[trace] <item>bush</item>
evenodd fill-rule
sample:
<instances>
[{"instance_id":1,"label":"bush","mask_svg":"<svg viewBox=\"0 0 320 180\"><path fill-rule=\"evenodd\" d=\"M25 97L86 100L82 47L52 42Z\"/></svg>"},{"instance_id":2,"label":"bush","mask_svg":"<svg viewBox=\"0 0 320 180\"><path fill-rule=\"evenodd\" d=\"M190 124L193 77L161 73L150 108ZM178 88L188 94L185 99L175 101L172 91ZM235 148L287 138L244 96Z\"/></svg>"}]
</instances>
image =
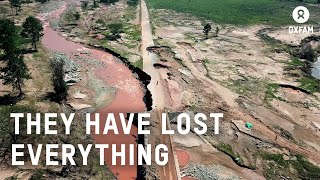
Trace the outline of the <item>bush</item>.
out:
<instances>
[{"instance_id":1,"label":"bush","mask_svg":"<svg viewBox=\"0 0 320 180\"><path fill-rule=\"evenodd\" d=\"M75 20L79 20L81 15L80 14L78 11L74 14Z\"/></svg>"},{"instance_id":2,"label":"bush","mask_svg":"<svg viewBox=\"0 0 320 180\"><path fill-rule=\"evenodd\" d=\"M109 35L108 39L111 40L115 40L121 38L120 33L123 33L124 32L123 28L123 24L119 23L111 23L113 24L109 24L108 27L111 33L111 35Z\"/></svg>"},{"instance_id":3,"label":"bush","mask_svg":"<svg viewBox=\"0 0 320 180\"><path fill-rule=\"evenodd\" d=\"M64 66L65 62L61 59L53 59L55 60L51 60L50 65L52 72L52 81L54 88L53 100L60 103L66 99L68 95L68 89L65 81L64 80L65 71L64 70Z\"/></svg>"},{"instance_id":4,"label":"bush","mask_svg":"<svg viewBox=\"0 0 320 180\"><path fill-rule=\"evenodd\" d=\"M137 6L139 1L140 0L128 0L127 3L129 6Z\"/></svg>"},{"instance_id":5,"label":"bush","mask_svg":"<svg viewBox=\"0 0 320 180\"><path fill-rule=\"evenodd\" d=\"M307 44L308 45L304 45L301 49L300 54L300 58L305 59L309 61L313 62L315 61L317 57L316 58L316 54L312 48L311 45Z\"/></svg>"},{"instance_id":6,"label":"bush","mask_svg":"<svg viewBox=\"0 0 320 180\"><path fill-rule=\"evenodd\" d=\"M100 0L101 3L112 4L113 4L119 1L120 0Z\"/></svg>"}]
</instances>

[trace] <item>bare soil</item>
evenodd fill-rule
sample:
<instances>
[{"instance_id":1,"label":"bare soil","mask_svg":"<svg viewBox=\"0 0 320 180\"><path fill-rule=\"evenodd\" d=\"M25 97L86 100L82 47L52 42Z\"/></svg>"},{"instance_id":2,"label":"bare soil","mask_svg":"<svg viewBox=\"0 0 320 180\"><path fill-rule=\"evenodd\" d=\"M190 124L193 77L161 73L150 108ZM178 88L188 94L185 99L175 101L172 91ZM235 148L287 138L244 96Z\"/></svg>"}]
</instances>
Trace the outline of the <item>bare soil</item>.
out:
<instances>
[{"instance_id":1,"label":"bare soil","mask_svg":"<svg viewBox=\"0 0 320 180\"><path fill-rule=\"evenodd\" d=\"M319 95L316 93L312 95L293 89L280 87L272 92L277 98L270 98L270 84L285 84L299 87L298 76L291 76L286 69L291 63L290 55L285 52L272 52L272 46L266 44L258 35L259 30L267 27L263 26L253 26L245 27L223 26L212 23L213 28L220 27L218 37L213 31L209 36L209 40L204 37L202 30L205 22L189 15L182 14L167 10L152 10L151 13L153 26L155 27L155 35L154 40L159 47L150 50L156 53L164 66L159 69L161 76L166 82L165 86L170 97L169 106L172 111L181 110L186 110L206 112L224 112L221 134L217 136L210 135L210 130L205 138L210 145L204 143L191 147L187 145L179 144L178 147L188 152L192 163L201 164L221 164L235 171L238 175L249 179L262 178L263 166L255 154L260 150L275 153L284 153L283 149L288 150L293 154L297 153L302 154L315 164L320 164L319 148L320 140L319 132L315 130L314 122L318 123L320 106ZM206 157L203 146L218 146L222 143L230 144L234 152L238 153L246 166L256 166L255 171L239 167L231 160L220 160ZM289 44L298 45L302 39L308 36L288 34L288 26L272 31L268 35ZM254 126L252 132L248 132L244 126L244 122L251 122ZM233 124L232 120L239 120L243 123L237 127ZM218 153L215 158L222 158L224 155ZM184 142L179 137L176 143ZM201 148L194 153L196 148Z\"/></svg>"}]
</instances>

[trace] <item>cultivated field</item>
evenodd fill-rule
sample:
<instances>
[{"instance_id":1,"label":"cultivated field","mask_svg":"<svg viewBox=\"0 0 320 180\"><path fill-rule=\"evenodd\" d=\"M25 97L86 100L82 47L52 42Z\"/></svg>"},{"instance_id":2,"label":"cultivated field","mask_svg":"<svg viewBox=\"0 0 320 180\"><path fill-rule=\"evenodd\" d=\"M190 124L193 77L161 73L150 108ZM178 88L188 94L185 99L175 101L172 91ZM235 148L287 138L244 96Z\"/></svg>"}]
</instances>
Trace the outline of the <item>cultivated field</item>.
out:
<instances>
[{"instance_id":1,"label":"cultivated field","mask_svg":"<svg viewBox=\"0 0 320 180\"><path fill-rule=\"evenodd\" d=\"M148 4L153 8L160 9L169 9L185 13L190 13L194 15L208 19L212 19L215 23L242 25L259 24L282 25L292 24L296 22L294 22L291 16L292 10L297 6L302 4L297 1L263 0L174 0L176 1L168 0L147 0ZM305 1L309 4L305 5L309 10L311 15L311 21L308 23L316 23L315 19L320 13L318 8L314 6L316 4L316 0L311 0L309 1Z\"/></svg>"}]
</instances>

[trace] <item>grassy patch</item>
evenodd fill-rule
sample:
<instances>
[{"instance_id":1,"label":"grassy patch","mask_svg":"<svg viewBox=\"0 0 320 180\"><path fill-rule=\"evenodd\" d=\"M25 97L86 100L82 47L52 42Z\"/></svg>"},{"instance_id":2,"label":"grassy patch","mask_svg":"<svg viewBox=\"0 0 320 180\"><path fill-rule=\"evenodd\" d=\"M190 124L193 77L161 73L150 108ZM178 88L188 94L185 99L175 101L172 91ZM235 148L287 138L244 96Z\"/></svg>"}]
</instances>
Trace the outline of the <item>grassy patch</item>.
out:
<instances>
[{"instance_id":1,"label":"grassy patch","mask_svg":"<svg viewBox=\"0 0 320 180\"><path fill-rule=\"evenodd\" d=\"M250 0L183 0L174 0L176 1L168 0L147 0L148 4L152 7L158 9L169 9L185 13L190 13L197 16L207 18L219 23L226 24L246 25L257 24L284 25L291 24L295 23L291 16L293 9L297 6L303 4L296 1L263 0L258 0L254 1ZM304 5L309 9L311 16L309 23L317 23L317 16L319 12L317 8L312 6Z\"/></svg>"},{"instance_id":2,"label":"grassy patch","mask_svg":"<svg viewBox=\"0 0 320 180\"><path fill-rule=\"evenodd\" d=\"M288 161L284 160L283 155L281 154L273 154L266 152L259 152L260 157L265 160L272 161L273 161L277 164L281 166L286 167L288 166Z\"/></svg>"},{"instance_id":3,"label":"grassy patch","mask_svg":"<svg viewBox=\"0 0 320 180\"><path fill-rule=\"evenodd\" d=\"M291 61L290 65L292 66L296 66L295 67L297 66L300 67L304 66L305 63L298 58L296 57L291 57Z\"/></svg>"},{"instance_id":4,"label":"grassy patch","mask_svg":"<svg viewBox=\"0 0 320 180\"><path fill-rule=\"evenodd\" d=\"M275 93L280 86L277 84L270 84L268 85L267 86L266 97L267 99L278 98L275 94Z\"/></svg>"},{"instance_id":5,"label":"grassy patch","mask_svg":"<svg viewBox=\"0 0 320 180\"><path fill-rule=\"evenodd\" d=\"M320 80L318 80L312 77L301 77L303 78L299 79L300 85L299 87L311 93L319 92L320 90Z\"/></svg>"},{"instance_id":6,"label":"grassy patch","mask_svg":"<svg viewBox=\"0 0 320 180\"><path fill-rule=\"evenodd\" d=\"M291 166L296 170L299 177L299 178L307 180L316 180L320 179L320 167L316 166L312 164L300 155L296 155L297 159L296 161L290 161Z\"/></svg>"},{"instance_id":7,"label":"grassy patch","mask_svg":"<svg viewBox=\"0 0 320 180\"><path fill-rule=\"evenodd\" d=\"M141 59L133 63L134 66L138 68L143 69L143 60Z\"/></svg>"},{"instance_id":8,"label":"grassy patch","mask_svg":"<svg viewBox=\"0 0 320 180\"><path fill-rule=\"evenodd\" d=\"M260 151L256 154L259 156L264 160L268 162L264 168L264 176L268 179L276 179L280 175L284 176L288 176L294 179L312 180L316 180L320 179L320 167L314 165L308 161L301 155L296 155L295 157L291 157L288 161L284 158L283 154L274 154L267 152Z\"/></svg>"},{"instance_id":9,"label":"grassy patch","mask_svg":"<svg viewBox=\"0 0 320 180\"><path fill-rule=\"evenodd\" d=\"M239 94L249 96L260 92L264 92L266 87L266 82L263 80L252 77L243 77L243 78L231 81L233 82L227 85L233 90Z\"/></svg>"}]
</instances>

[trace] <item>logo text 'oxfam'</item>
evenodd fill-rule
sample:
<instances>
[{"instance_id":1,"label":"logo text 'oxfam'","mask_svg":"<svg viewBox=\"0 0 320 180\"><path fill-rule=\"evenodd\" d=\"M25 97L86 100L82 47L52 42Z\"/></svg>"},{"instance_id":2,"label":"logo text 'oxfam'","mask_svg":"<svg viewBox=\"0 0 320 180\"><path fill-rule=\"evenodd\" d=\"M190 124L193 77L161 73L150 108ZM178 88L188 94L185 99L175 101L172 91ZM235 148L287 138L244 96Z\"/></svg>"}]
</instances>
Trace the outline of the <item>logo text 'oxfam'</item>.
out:
<instances>
[{"instance_id":1,"label":"logo text 'oxfam'","mask_svg":"<svg viewBox=\"0 0 320 180\"><path fill-rule=\"evenodd\" d=\"M299 6L295 8L292 13L292 17L295 22L301 24L305 23L309 20L310 16L310 12L309 11L306 7L302 6ZM308 33L313 33L313 27L311 26L290 26L289 29L289 33L293 34Z\"/></svg>"}]
</instances>

